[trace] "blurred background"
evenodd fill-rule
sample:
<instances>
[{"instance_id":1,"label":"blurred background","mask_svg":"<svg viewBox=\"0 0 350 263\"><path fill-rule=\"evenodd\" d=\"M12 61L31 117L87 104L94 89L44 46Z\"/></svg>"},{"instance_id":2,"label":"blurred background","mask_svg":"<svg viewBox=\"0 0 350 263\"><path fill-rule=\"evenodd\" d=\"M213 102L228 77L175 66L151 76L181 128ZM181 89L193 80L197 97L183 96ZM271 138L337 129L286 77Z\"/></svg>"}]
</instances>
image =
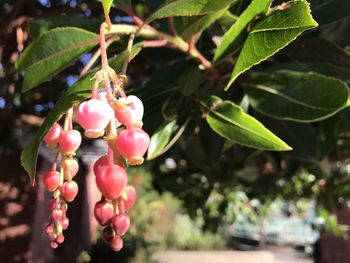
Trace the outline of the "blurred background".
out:
<instances>
[{"instance_id":1,"label":"blurred background","mask_svg":"<svg viewBox=\"0 0 350 263\"><path fill-rule=\"evenodd\" d=\"M293 147L293 152L279 153L254 150L229 143L217 136L199 119L188 124L180 139L164 154L139 168L128 170L130 180L137 189L139 199L131 212L132 226L125 239L125 246L121 252L115 253L100 240L100 231L91 213L94 202L100 198L94 184L94 176L91 170L94 161L107 151L103 141L86 141L77 156L81 167L77 178L80 190L78 198L69 208L70 225L66 233L66 241L57 250L52 250L44 231L49 212L48 201L50 197L38 180L34 188L20 164L20 152L35 133L61 94L72 86L79 77L79 73L95 51L80 57L78 61L53 78L27 93L20 93L22 75L15 70L14 64L23 50L31 41L51 28L68 25L81 27L96 32L104 18L100 2L93 0L84 1L72 0L1 0L0 6L0 262L157 262L161 263L182 262L264 262L268 263L299 262L350 263L350 243L348 239L350 220L350 154L350 112L348 108L323 121L311 124L303 124L272 120L254 113L258 119ZM321 27L297 40L260 67L265 70L274 67L274 62L284 63L284 67L295 68L306 71L311 70L339 78L350 84L350 2L346 0L312 0L312 14ZM186 77L178 78L193 62L186 60L185 55L173 50L161 49L144 49L129 67L128 91L141 97L145 104L146 113L144 121L146 131L153 134L166 117L177 115L180 120L184 111L191 107L191 96L183 97L174 91ZM213 56L213 36L222 34L227 28L228 18L216 22L201 35L197 45L208 58ZM160 0L133 0L133 7L138 16L145 17L164 1ZM49 149L41 147L38 164L38 179L49 167L55 155ZM111 16L114 23L133 23L122 10L112 9ZM116 54L125 48L127 38L121 38L108 49L111 54ZM251 1L239 1L230 12L238 16ZM228 93L233 99L241 100L238 83L237 91ZM156 26L167 32L168 26L162 21ZM207 76L210 85L220 85L220 80L212 80Z\"/></svg>"}]
</instances>

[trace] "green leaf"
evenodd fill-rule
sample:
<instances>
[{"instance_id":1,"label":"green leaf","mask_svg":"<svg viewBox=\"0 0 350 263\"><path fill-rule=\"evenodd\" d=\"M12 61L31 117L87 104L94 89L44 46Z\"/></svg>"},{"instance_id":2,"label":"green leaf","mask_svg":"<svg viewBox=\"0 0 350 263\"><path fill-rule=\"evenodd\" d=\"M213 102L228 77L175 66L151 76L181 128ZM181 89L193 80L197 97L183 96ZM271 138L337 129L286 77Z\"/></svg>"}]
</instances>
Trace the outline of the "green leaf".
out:
<instances>
[{"instance_id":1,"label":"green leaf","mask_svg":"<svg viewBox=\"0 0 350 263\"><path fill-rule=\"evenodd\" d=\"M174 1L168 1L160 7L153 13L147 18L145 23L149 23L154 20L163 18L167 17L180 16L188 16L201 15L213 13L220 11L229 7L232 3L238 0L222 0L218 1L208 0L176 0Z\"/></svg>"},{"instance_id":2,"label":"green leaf","mask_svg":"<svg viewBox=\"0 0 350 263\"><path fill-rule=\"evenodd\" d=\"M189 40L192 36L201 32L204 30L221 17L227 12L227 9L224 9L217 12L210 14L204 15L206 16L196 17L193 21L188 24L183 32L181 32L181 37L185 40Z\"/></svg>"},{"instance_id":3,"label":"green leaf","mask_svg":"<svg viewBox=\"0 0 350 263\"><path fill-rule=\"evenodd\" d=\"M179 86L179 90L183 95L187 96L191 94L197 90L200 85L202 78L202 74L198 67L194 67L196 68L191 68L186 71L182 74L180 76L178 82Z\"/></svg>"},{"instance_id":4,"label":"green leaf","mask_svg":"<svg viewBox=\"0 0 350 263\"><path fill-rule=\"evenodd\" d=\"M76 104L90 96L94 80L92 79L96 71L89 74L77 82L64 94L60 97L52 111L50 112L34 137L26 146L22 152L21 157L21 163L33 181L35 180L37 159L38 151L40 144L42 140L53 124L58 121L67 110ZM109 62L110 66L116 70L117 73L121 68L124 61L125 53L122 53L115 58L112 58ZM131 54L131 59L136 56L139 52L141 48L142 42L133 47Z\"/></svg>"},{"instance_id":5,"label":"green leaf","mask_svg":"<svg viewBox=\"0 0 350 263\"><path fill-rule=\"evenodd\" d=\"M148 149L147 158L149 160L151 160L162 154L164 149L169 142L172 134L176 125L176 120L174 120L164 124L152 135L150 145Z\"/></svg>"},{"instance_id":6,"label":"green leaf","mask_svg":"<svg viewBox=\"0 0 350 263\"><path fill-rule=\"evenodd\" d=\"M246 28L251 21L257 16L261 14L265 14L267 11L272 1L273 0L253 0L251 3L239 17L235 23L231 27L224 35L215 53L213 61L216 61L223 57L223 56L229 48L230 46L237 38Z\"/></svg>"},{"instance_id":7,"label":"green leaf","mask_svg":"<svg viewBox=\"0 0 350 263\"><path fill-rule=\"evenodd\" d=\"M334 114L349 105L349 93L347 85L341 80L315 73L303 73L291 71L281 71L273 73L261 73L253 75L253 81L244 89L249 97L250 105L258 111L273 118L303 122L310 122L322 120Z\"/></svg>"},{"instance_id":8,"label":"green leaf","mask_svg":"<svg viewBox=\"0 0 350 263\"><path fill-rule=\"evenodd\" d=\"M108 16L110 11L111 5L112 7L113 0L98 0L102 3L104 11L105 16Z\"/></svg>"},{"instance_id":9,"label":"green leaf","mask_svg":"<svg viewBox=\"0 0 350 263\"><path fill-rule=\"evenodd\" d=\"M211 96L206 102L202 102L202 104L208 111L206 119L210 127L217 133L223 137L233 142L257 149L281 151L292 150L289 146L265 127L257 120L243 111L242 108L230 101L223 101L219 98L215 96Z\"/></svg>"},{"instance_id":10,"label":"green leaf","mask_svg":"<svg viewBox=\"0 0 350 263\"><path fill-rule=\"evenodd\" d=\"M32 38L36 38L47 32L52 29L59 27L76 27L84 29L90 31L94 32L98 30L101 22L97 19L89 18L74 16L58 16L60 17L55 17L43 19L32 19L28 20L29 31Z\"/></svg>"},{"instance_id":11,"label":"green leaf","mask_svg":"<svg viewBox=\"0 0 350 263\"><path fill-rule=\"evenodd\" d=\"M315 27L319 24L311 17L309 5L305 0L296 0L291 2L289 7L283 10L275 12L257 24L249 35L240 53L226 89L227 90L239 75L251 68L253 66L270 57L287 45L303 32L307 30Z\"/></svg>"},{"instance_id":12,"label":"green leaf","mask_svg":"<svg viewBox=\"0 0 350 263\"><path fill-rule=\"evenodd\" d=\"M98 44L98 35L82 29L71 27L54 29L44 34L33 42L23 53L17 62L16 65L17 70L24 71L24 78L22 86L22 91L27 91L43 82L63 69L82 54L88 51Z\"/></svg>"}]
</instances>

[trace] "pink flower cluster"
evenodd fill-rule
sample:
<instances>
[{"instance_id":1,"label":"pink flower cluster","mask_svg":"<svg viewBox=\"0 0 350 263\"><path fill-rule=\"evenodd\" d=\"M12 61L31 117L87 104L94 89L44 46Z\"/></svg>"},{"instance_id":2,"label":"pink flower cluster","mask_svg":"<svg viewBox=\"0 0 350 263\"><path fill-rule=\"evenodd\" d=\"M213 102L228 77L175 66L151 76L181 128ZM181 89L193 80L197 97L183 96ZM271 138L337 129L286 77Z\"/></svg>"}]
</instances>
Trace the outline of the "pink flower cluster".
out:
<instances>
[{"instance_id":1,"label":"pink flower cluster","mask_svg":"<svg viewBox=\"0 0 350 263\"><path fill-rule=\"evenodd\" d=\"M88 138L98 138L103 137L108 143L108 154L101 157L96 161L93 168L96 180L96 184L102 196L100 201L95 204L94 215L99 224L104 227L103 234L104 241L110 245L113 250L118 251L123 247L122 236L128 231L130 224L130 219L127 213L132 207L136 200L136 191L134 187L128 184L128 177L124 166L129 165L139 165L143 163L143 156L147 150L150 142L149 136L142 128L142 121L144 110L142 101L134 95L117 99L113 97L109 98L102 93L94 95L90 99L81 103L75 113L75 120L84 130L84 135ZM51 147L58 145L61 155L61 172L56 171L57 163L55 162L50 171L44 174L42 181L46 188L54 194L50 204L51 210L50 223L45 229L52 241L50 245L54 248L64 241L62 231L68 227L68 220L66 216L67 202L73 202L78 192L78 184L72 180L79 170L78 162L74 159L75 151L79 148L82 139L79 131L72 129L72 118L67 117L63 130L59 124L55 123L43 139L46 144Z\"/></svg>"}]
</instances>

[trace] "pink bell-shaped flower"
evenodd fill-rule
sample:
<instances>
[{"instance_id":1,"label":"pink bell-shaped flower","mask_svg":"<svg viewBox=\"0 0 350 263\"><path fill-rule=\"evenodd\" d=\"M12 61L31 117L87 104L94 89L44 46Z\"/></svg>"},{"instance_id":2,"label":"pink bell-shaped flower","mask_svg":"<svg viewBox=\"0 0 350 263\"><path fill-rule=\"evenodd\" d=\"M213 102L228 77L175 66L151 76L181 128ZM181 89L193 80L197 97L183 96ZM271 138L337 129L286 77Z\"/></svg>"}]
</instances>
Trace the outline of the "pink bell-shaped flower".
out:
<instances>
[{"instance_id":1,"label":"pink bell-shaped flower","mask_svg":"<svg viewBox=\"0 0 350 263\"><path fill-rule=\"evenodd\" d=\"M145 131L140 128L132 128L130 129L126 129L120 132L117 138L116 142L117 148L120 154L126 158L129 165L139 165L143 163L143 156L147 150L150 143L150 137Z\"/></svg>"},{"instance_id":2,"label":"pink bell-shaped flower","mask_svg":"<svg viewBox=\"0 0 350 263\"><path fill-rule=\"evenodd\" d=\"M62 131L59 138L58 142L61 149L65 154L71 154L75 152L79 147L81 143L82 139L81 134L76 130L69 130L67 131Z\"/></svg>"},{"instance_id":3,"label":"pink bell-shaped flower","mask_svg":"<svg viewBox=\"0 0 350 263\"><path fill-rule=\"evenodd\" d=\"M76 114L76 118L78 122L85 130L85 136L89 138L96 138L100 137L104 135L104 130L110 121L114 114L113 110L106 101L101 100L97 99L90 99L90 100L82 102L79 106Z\"/></svg>"},{"instance_id":4,"label":"pink bell-shaped flower","mask_svg":"<svg viewBox=\"0 0 350 263\"><path fill-rule=\"evenodd\" d=\"M128 179L126 171L121 167L117 165L105 165L101 166L97 169L96 178L96 184L103 196L109 199L117 199L120 195L127 184Z\"/></svg>"},{"instance_id":5,"label":"pink bell-shaped flower","mask_svg":"<svg viewBox=\"0 0 350 263\"><path fill-rule=\"evenodd\" d=\"M112 224L114 228L118 235L123 236L128 230L130 226L130 219L128 215L126 214L120 214L113 217L112 222Z\"/></svg>"},{"instance_id":6,"label":"pink bell-shaped flower","mask_svg":"<svg viewBox=\"0 0 350 263\"><path fill-rule=\"evenodd\" d=\"M144 107L142 101L137 97L133 95L131 95L125 98L120 98L118 99L118 103L116 103L114 108L115 110L116 117L118 121L127 127L142 127L142 120L144 112Z\"/></svg>"}]
</instances>

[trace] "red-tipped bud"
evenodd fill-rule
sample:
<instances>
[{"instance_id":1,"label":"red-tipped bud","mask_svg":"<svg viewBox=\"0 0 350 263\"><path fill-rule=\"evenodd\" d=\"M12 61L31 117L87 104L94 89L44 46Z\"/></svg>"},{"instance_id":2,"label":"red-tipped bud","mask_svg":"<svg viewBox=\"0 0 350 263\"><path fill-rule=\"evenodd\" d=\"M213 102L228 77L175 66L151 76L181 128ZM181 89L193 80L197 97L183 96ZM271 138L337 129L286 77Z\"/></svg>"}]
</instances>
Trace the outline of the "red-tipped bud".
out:
<instances>
[{"instance_id":1,"label":"red-tipped bud","mask_svg":"<svg viewBox=\"0 0 350 263\"><path fill-rule=\"evenodd\" d=\"M64 183L61 188L61 193L64 198L67 202L72 202L75 198L78 192L78 186L76 182L74 181L69 181Z\"/></svg>"},{"instance_id":2,"label":"red-tipped bud","mask_svg":"<svg viewBox=\"0 0 350 263\"><path fill-rule=\"evenodd\" d=\"M79 165L77 161L78 160L71 158L73 159L66 159L62 162L62 166L64 173L65 179L69 181L77 174L79 169Z\"/></svg>"},{"instance_id":3,"label":"red-tipped bud","mask_svg":"<svg viewBox=\"0 0 350 263\"><path fill-rule=\"evenodd\" d=\"M108 198L109 199L117 199L127 184L127 174L125 170L121 167L117 165L108 165L104 166L100 166L96 174L96 183L98 188L104 197Z\"/></svg>"},{"instance_id":4,"label":"red-tipped bud","mask_svg":"<svg viewBox=\"0 0 350 263\"><path fill-rule=\"evenodd\" d=\"M131 128L133 129L128 129L121 131L116 140L117 148L120 154L126 158L129 165L139 165L143 163L143 156L147 150L150 143L150 138L148 134L143 130L139 128Z\"/></svg>"},{"instance_id":5,"label":"red-tipped bud","mask_svg":"<svg viewBox=\"0 0 350 263\"><path fill-rule=\"evenodd\" d=\"M126 200L124 202L124 207L126 211L130 210L132 208L136 201L137 195L135 188L132 186L127 186L125 190L126 196Z\"/></svg>"},{"instance_id":6,"label":"red-tipped bud","mask_svg":"<svg viewBox=\"0 0 350 263\"><path fill-rule=\"evenodd\" d=\"M57 208L53 210L52 210L51 214L52 218L56 221L60 221L62 219L63 215L63 211L61 209L57 209Z\"/></svg>"},{"instance_id":7,"label":"red-tipped bud","mask_svg":"<svg viewBox=\"0 0 350 263\"><path fill-rule=\"evenodd\" d=\"M79 147L81 143L82 139L80 133L76 130L69 130L67 131L62 131L60 136L58 142L62 151L67 154L70 154L75 152Z\"/></svg>"},{"instance_id":8,"label":"red-tipped bud","mask_svg":"<svg viewBox=\"0 0 350 263\"><path fill-rule=\"evenodd\" d=\"M51 248L56 249L58 246L59 245L55 242L51 242L50 244Z\"/></svg>"},{"instance_id":9,"label":"red-tipped bud","mask_svg":"<svg viewBox=\"0 0 350 263\"><path fill-rule=\"evenodd\" d=\"M47 190L52 192L56 190L60 184L61 177L59 172L55 171L48 171L43 175L42 180L44 185Z\"/></svg>"},{"instance_id":10,"label":"red-tipped bud","mask_svg":"<svg viewBox=\"0 0 350 263\"><path fill-rule=\"evenodd\" d=\"M130 226L130 219L128 215L126 214L120 214L113 217L112 222L112 224L114 228L118 235L123 236L128 230Z\"/></svg>"},{"instance_id":11,"label":"red-tipped bud","mask_svg":"<svg viewBox=\"0 0 350 263\"><path fill-rule=\"evenodd\" d=\"M66 230L68 228L69 224L69 219L67 217L63 217L65 218L62 218L61 223L63 231L64 230Z\"/></svg>"},{"instance_id":12,"label":"red-tipped bud","mask_svg":"<svg viewBox=\"0 0 350 263\"><path fill-rule=\"evenodd\" d=\"M60 134L62 130L61 126L59 124L55 123L56 124L53 124L51 128L50 128L48 132L43 139L43 140L48 146L52 146L58 143L58 141Z\"/></svg>"},{"instance_id":13,"label":"red-tipped bud","mask_svg":"<svg viewBox=\"0 0 350 263\"><path fill-rule=\"evenodd\" d=\"M62 244L64 242L65 238L63 234L59 234L56 239L55 241L59 244Z\"/></svg>"},{"instance_id":14,"label":"red-tipped bud","mask_svg":"<svg viewBox=\"0 0 350 263\"><path fill-rule=\"evenodd\" d=\"M121 237L117 235L115 236L114 237L111 242L111 244L110 244L112 249L117 252L121 250L123 246L123 241Z\"/></svg>"},{"instance_id":15,"label":"red-tipped bud","mask_svg":"<svg viewBox=\"0 0 350 263\"><path fill-rule=\"evenodd\" d=\"M96 203L94 209L94 215L96 219L101 226L104 226L110 224L112 218L114 213L114 209L112 204L107 201L100 201Z\"/></svg>"},{"instance_id":16,"label":"red-tipped bud","mask_svg":"<svg viewBox=\"0 0 350 263\"><path fill-rule=\"evenodd\" d=\"M45 227L45 231L48 235L52 235L54 233L54 229L52 225L48 225Z\"/></svg>"}]
</instances>

